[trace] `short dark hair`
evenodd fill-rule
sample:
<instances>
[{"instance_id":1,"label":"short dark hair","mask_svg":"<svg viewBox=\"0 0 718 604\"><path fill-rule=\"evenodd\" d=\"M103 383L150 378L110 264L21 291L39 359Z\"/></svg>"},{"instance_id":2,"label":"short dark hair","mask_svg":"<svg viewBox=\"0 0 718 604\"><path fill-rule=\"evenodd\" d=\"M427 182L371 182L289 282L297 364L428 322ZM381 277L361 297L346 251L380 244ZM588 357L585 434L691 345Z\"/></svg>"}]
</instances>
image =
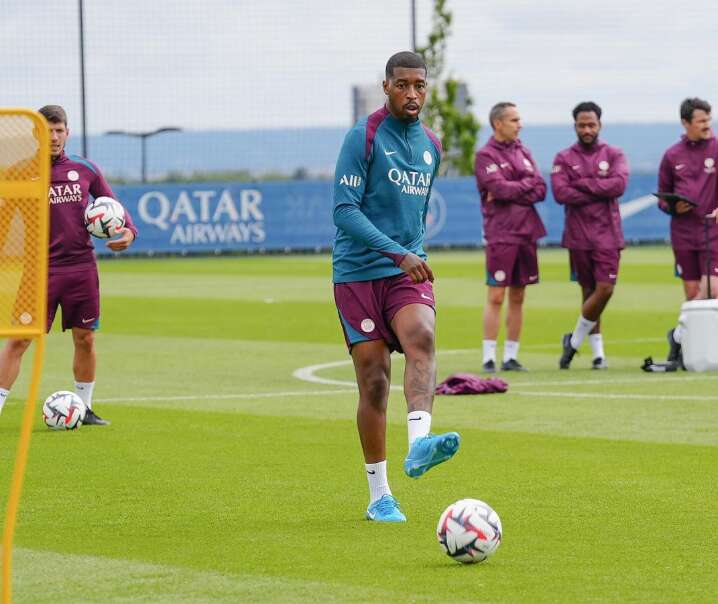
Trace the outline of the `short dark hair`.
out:
<instances>
[{"instance_id":1,"label":"short dark hair","mask_svg":"<svg viewBox=\"0 0 718 604\"><path fill-rule=\"evenodd\" d=\"M575 106L572 113L574 121L576 121L579 113L586 112L591 112L595 113L599 121L600 121L602 114L602 110L600 106L594 102L590 101L586 102L582 102Z\"/></svg>"},{"instance_id":2,"label":"short dark hair","mask_svg":"<svg viewBox=\"0 0 718 604\"><path fill-rule=\"evenodd\" d=\"M63 107L56 105L46 105L39 109L38 112L45 117L46 120L51 123L62 123L67 127L67 115Z\"/></svg>"},{"instance_id":3,"label":"short dark hair","mask_svg":"<svg viewBox=\"0 0 718 604\"><path fill-rule=\"evenodd\" d=\"M691 123L693 117L694 110L702 110L709 114L711 113L711 105L706 101L696 97L691 98L687 98L681 103L680 110L680 115L681 119Z\"/></svg>"},{"instance_id":4,"label":"short dark hair","mask_svg":"<svg viewBox=\"0 0 718 604\"><path fill-rule=\"evenodd\" d=\"M494 128L494 121L498 121L502 119L503 115L508 108L517 106L514 103L506 101L495 104L491 109L489 115L489 122L493 130Z\"/></svg>"},{"instance_id":5,"label":"short dark hair","mask_svg":"<svg viewBox=\"0 0 718 604\"><path fill-rule=\"evenodd\" d=\"M416 53L408 51L403 51L395 54L390 57L386 65L385 74L387 80L393 78L395 68L399 67L417 69L423 69L428 76L426 64L422 56Z\"/></svg>"}]
</instances>

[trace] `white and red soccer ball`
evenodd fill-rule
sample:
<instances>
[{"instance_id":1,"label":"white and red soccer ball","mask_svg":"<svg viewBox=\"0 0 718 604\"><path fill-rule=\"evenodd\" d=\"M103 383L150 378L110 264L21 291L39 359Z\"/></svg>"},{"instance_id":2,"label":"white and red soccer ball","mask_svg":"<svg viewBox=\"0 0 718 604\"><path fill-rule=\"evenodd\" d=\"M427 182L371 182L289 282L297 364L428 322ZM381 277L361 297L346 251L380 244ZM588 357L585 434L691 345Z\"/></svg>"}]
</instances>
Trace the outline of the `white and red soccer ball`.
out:
<instances>
[{"instance_id":1,"label":"white and red soccer ball","mask_svg":"<svg viewBox=\"0 0 718 604\"><path fill-rule=\"evenodd\" d=\"M84 420L87 409L86 405L78 395L69 391L59 391L50 395L45 401L43 405L43 421L51 430L74 430L80 427Z\"/></svg>"},{"instance_id":2,"label":"white and red soccer ball","mask_svg":"<svg viewBox=\"0 0 718 604\"><path fill-rule=\"evenodd\" d=\"M482 501L474 499L462 499L448 506L441 516L437 526L437 537L446 554L453 559L464 564L476 563L485 560L495 553L501 543L502 527L499 516L489 505Z\"/></svg>"},{"instance_id":3,"label":"white and red soccer ball","mask_svg":"<svg viewBox=\"0 0 718 604\"><path fill-rule=\"evenodd\" d=\"M117 201L109 197L103 196L95 199L87 205L84 215L86 228L92 236L103 239L108 239L117 235L120 229L125 226L125 212L123 206Z\"/></svg>"}]
</instances>

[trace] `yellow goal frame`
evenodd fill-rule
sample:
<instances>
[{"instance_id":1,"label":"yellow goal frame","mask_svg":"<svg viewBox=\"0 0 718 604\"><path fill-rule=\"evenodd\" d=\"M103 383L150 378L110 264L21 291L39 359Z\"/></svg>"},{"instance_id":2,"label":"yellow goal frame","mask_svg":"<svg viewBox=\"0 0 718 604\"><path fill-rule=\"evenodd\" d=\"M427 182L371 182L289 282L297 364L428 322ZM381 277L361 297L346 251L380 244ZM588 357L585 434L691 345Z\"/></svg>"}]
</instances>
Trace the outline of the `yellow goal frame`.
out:
<instances>
[{"instance_id":1,"label":"yellow goal frame","mask_svg":"<svg viewBox=\"0 0 718 604\"><path fill-rule=\"evenodd\" d=\"M36 112L25 109L0 109L0 133L4 122L13 117L15 123L29 120L32 124L32 135L36 142L37 149L33 157L33 172L11 178L0 169L0 200L15 199L29 206L34 218L33 224L38 230L34 237L33 264L33 276L38 281L34 285L35 318L26 325L0 324L0 337L31 339L35 342L32 373L27 401L25 405L4 522L2 548L0 555L2 559L2 604L11 604L11 569L13 540L21 494L27 463L45 346L49 232L49 214L48 193L50 182L50 150L48 126L43 116Z\"/></svg>"}]
</instances>

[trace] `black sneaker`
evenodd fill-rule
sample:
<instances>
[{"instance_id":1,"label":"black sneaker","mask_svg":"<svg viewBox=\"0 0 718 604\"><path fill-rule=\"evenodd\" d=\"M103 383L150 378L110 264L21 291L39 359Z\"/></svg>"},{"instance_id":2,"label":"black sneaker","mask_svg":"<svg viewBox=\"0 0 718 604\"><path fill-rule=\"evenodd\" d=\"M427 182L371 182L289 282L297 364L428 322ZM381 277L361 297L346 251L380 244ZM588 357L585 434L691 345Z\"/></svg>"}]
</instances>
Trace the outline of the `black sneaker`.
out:
<instances>
[{"instance_id":1,"label":"black sneaker","mask_svg":"<svg viewBox=\"0 0 718 604\"><path fill-rule=\"evenodd\" d=\"M496 366L494 360L490 360L486 362L485 362L482 367L482 371L485 373L496 373Z\"/></svg>"},{"instance_id":2,"label":"black sneaker","mask_svg":"<svg viewBox=\"0 0 718 604\"><path fill-rule=\"evenodd\" d=\"M517 359L510 359L502 363L501 368L502 371L529 371L525 367L518 362Z\"/></svg>"},{"instance_id":3,"label":"black sneaker","mask_svg":"<svg viewBox=\"0 0 718 604\"><path fill-rule=\"evenodd\" d=\"M608 369L608 364L605 358L601 357L598 357L593 359L592 364L592 369L597 370L601 370Z\"/></svg>"},{"instance_id":4,"label":"black sneaker","mask_svg":"<svg viewBox=\"0 0 718 604\"><path fill-rule=\"evenodd\" d=\"M666 360L670 363L674 363L682 367L683 367L682 355L682 351L681 344L675 342L673 335L675 330L674 329L670 329L667 334L667 337L669 345L669 352Z\"/></svg>"},{"instance_id":5,"label":"black sneaker","mask_svg":"<svg viewBox=\"0 0 718 604\"><path fill-rule=\"evenodd\" d=\"M577 352L571 345L571 339L572 333L564 334L562 341L562 347L563 351L560 359L559 364L560 369L569 369L572 360L574 356Z\"/></svg>"},{"instance_id":6,"label":"black sneaker","mask_svg":"<svg viewBox=\"0 0 718 604\"><path fill-rule=\"evenodd\" d=\"M99 417L92 409L88 408L86 412L85 417L82 423L85 425L109 425L110 422Z\"/></svg>"}]
</instances>

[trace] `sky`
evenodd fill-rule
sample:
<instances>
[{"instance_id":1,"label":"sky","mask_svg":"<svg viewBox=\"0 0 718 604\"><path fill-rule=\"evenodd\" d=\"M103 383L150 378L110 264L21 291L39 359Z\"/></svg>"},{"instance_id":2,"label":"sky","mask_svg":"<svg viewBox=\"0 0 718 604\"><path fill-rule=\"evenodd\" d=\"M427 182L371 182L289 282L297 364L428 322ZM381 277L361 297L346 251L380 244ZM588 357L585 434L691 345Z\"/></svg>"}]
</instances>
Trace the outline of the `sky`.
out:
<instances>
[{"instance_id":1,"label":"sky","mask_svg":"<svg viewBox=\"0 0 718 604\"><path fill-rule=\"evenodd\" d=\"M411 46L411 0L261 0L85 0L85 30L88 133L99 133L113 129L139 131L171 126L192 130L291 128L351 125L351 85L380 84L387 57ZM467 82L478 117L484 122L492 104L503 99L517 102L525 124L569 123L571 108L581 100L594 100L604 107L604 122L623 123L677 122L679 101L688 96L700 96L718 104L718 79L715 74L718 38L715 34L713 2L696 0L686 7L669 0L604 0L599 3L578 3L573 0L447 0L454 19L447 49L447 72ZM50 103L65 105L76 127L80 112L77 2L68 0L0 0L0 77L3 105L35 107ZM424 43L431 26L432 0L416 0L418 44Z\"/></svg>"}]
</instances>

